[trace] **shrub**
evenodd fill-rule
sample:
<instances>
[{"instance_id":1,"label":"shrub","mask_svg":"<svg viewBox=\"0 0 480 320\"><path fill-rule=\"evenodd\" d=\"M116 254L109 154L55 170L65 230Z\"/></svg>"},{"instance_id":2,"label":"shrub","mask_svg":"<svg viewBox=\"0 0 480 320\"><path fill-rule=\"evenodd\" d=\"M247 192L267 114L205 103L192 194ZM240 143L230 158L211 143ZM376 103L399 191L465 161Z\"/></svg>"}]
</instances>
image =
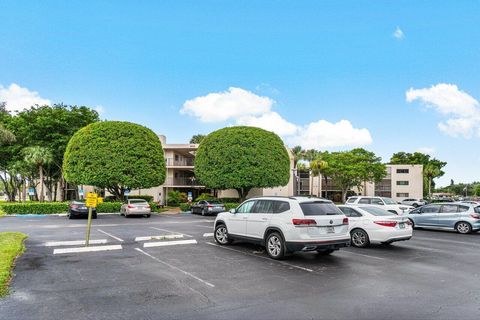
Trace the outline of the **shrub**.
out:
<instances>
[{"instance_id":1,"label":"shrub","mask_svg":"<svg viewBox=\"0 0 480 320\"><path fill-rule=\"evenodd\" d=\"M240 199L238 198L219 198L218 200L221 202L225 204L226 203L239 203L240 201Z\"/></svg>"},{"instance_id":2,"label":"shrub","mask_svg":"<svg viewBox=\"0 0 480 320\"><path fill-rule=\"evenodd\" d=\"M130 195L129 194L128 199L142 199L148 202L152 202L153 200L153 196L147 195Z\"/></svg>"},{"instance_id":3,"label":"shrub","mask_svg":"<svg viewBox=\"0 0 480 320\"><path fill-rule=\"evenodd\" d=\"M182 203L179 205L182 212L186 212L191 210L191 205L190 205L187 203Z\"/></svg>"},{"instance_id":4,"label":"shrub","mask_svg":"<svg viewBox=\"0 0 480 320\"><path fill-rule=\"evenodd\" d=\"M50 203L40 202L31 202L27 203L10 203L0 204L0 210L2 210L7 214L51 214L66 213L68 210L68 203L64 202L54 202Z\"/></svg>"},{"instance_id":5,"label":"shrub","mask_svg":"<svg viewBox=\"0 0 480 320\"><path fill-rule=\"evenodd\" d=\"M120 209L122 205L122 202L105 202L97 205L97 213L113 213L120 212Z\"/></svg>"},{"instance_id":6,"label":"shrub","mask_svg":"<svg viewBox=\"0 0 480 320\"><path fill-rule=\"evenodd\" d=\"M152 212L158 212L159 208L158 203L156 202L150 201L149 204Z\"/></svg>"},{"instance_id":7,"label":"shrub","mask_svg":"<svg viewBox=\"0 0 480 320\"><path fill-rule=\"evenodd\" d=\"M225 207L225 210L228 211L232 209L236 209L239 205L241 203L235 202L230 202L228 203L224 203Z\"/></svg>"},{"instance_id":8,"label":"shrub","mask_svg":"<svg viewBox=\"0 0 480 320\"><path fill-rule=\"evenodd\" d=\"M198 196L195 200L195 202L201 201L204 200L216 200L216 198L210 194L208 193L202 193L202 194Z\"/></svg>"},{"instance_id":9,"label":"shrub","mask_svg":"<svg viewBox=\"0 0 480 320\"><path fill-rule=\"evenodd\" d=\"M177 206L181 203L183 203L187 202L187 194L183 192L177 191L169 191L167 195L167 202L169 206Z\"/></svg>"}]
</instances>

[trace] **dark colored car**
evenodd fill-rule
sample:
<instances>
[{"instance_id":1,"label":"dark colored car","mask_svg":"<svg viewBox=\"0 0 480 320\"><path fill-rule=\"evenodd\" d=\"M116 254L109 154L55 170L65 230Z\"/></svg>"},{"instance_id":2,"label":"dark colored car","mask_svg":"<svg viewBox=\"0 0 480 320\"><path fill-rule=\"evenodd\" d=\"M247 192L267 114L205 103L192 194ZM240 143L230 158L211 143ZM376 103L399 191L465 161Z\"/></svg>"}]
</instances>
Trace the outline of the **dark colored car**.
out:
<instances>
[{"instance_id":1,"label":"dark colored car","mask_svg":"<svg viewBox=\"0 0 480 320\"><path fill-rule=\"evenodd\" d=\"M192 204L191 210L192 214L202 214L203 216L208 215L212 215L220 213L225 211L225 207L223 203L214 200L210 201L202 200L193 205Z\"/></svg>"},{"instance_id":2,"label":"dark colored car","mask_svg":"<svg viewBox=\"0 0 480 320\"><path fill-rule=\"evenodd\" d=\"M81 201L72 201L69 205L68 217L69 219L80 218L88 218L88 207L86 207L85 202ZM95 219L97 218L97 213L95 208L92 208L92 218Z\"/></svg>"}]
</instances>

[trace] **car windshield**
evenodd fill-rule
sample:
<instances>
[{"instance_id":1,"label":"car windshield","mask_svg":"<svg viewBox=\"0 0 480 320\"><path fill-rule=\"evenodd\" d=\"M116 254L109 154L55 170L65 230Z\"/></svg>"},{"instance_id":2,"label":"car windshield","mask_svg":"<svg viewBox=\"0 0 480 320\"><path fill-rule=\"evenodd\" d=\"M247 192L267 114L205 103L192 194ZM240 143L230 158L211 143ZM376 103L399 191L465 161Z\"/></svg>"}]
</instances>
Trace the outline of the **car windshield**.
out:
<instances>
[{"instance_id":1,"label":"car windshield","mask_svg":"<svg viewBox=\"0 0 480 320\"><path fill-rule=\"evenodd\" d=\"M330 202L323 202L317 201L319 202L308 202L300 203L300 206L305 216L326 215L341 215L343 214L341 210L332 203Z\"/></svg>"},{"instance_id":2,"label":"car windshield","mask_svg":"<svg viewBox=\"0 0 480 320\"><path fill-rule=\"evenodd\" d=\"M130 200L129 203L132 204L144 204L148 203L144 200L140 199L132 199L134 200Z\"/></svg>"},{"instance_id":3,"label":"car windshield","mask_svg":"<svg viewBox=\"0 0 480 320\"><path fill-rule=\"evenodd\" d=\"M361 207L361 209L375 216L390 216L395 215L391 212L387 211L380 208L374 207Z\"/></svg>"},{"instance_id":4,"label":"car windshield","mask_svg":"<svg viewBox=\"0 0 480 320\"><path fill-rule=\"evenodd\" d=\"M382 198L384 202L384 203L388 205L397 204L397 202L390 198Z\"/></svg>"}]
</instances>

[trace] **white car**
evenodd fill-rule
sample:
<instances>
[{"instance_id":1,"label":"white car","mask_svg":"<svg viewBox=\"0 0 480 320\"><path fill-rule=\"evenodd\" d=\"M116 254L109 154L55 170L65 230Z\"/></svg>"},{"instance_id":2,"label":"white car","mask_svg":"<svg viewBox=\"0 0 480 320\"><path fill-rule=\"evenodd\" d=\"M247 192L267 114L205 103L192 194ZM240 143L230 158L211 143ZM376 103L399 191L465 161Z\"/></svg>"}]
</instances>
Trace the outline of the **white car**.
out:
<instances>
[{"instance_id":1,"label":"white car","mask_svg":"<svg viewBox=\"0 0 480 320\"><path fill-rule=\"evenodd\" d=\"M408 218L396 215L390 212L374 206L350 206L342 205L338 208L349 218L349 226L351 237L351 244L356 247L365 247L372 243L382 243L387 244L398 241L408 240L412 237L413 231L412 224Z\"/></svg>"},{"instance_id":2,"label":"white car","mask_svg":"<svg viewBox=\"0 0 480 320\"><path fill-rule=\"evenodd\" d=\"M409 198L401 201L401 204L415 207L416 208L420 206L426 205L426 201L422 199L419 199Z\"/></svg>"},{"instance_id":3,"label":"white car","mask_svg":"<svg viewBox=\"0 0 480 320\"><path fill-rule=\"evenodd\" d=\"M376 206L380 207L385 210L399 215L403 215L414 209L414 206L402 205L398 204L397 202L390 198L382 197L360 196L349 197L345 204L348 205L365 205Z\"/></svg>"},{"instance_id":4,"label":"white car","mask_svg":"<svg viewBox=\"0 0 480 320\"><path fill-rule=\"evenodd\" d=\"M214 238L219 245L229 245L234 239L256 243L266 247L266 251L272 259L281 259L287 254L298 251L316 251L322 254L329 254L340 248L349 246L350 238L348 223L348 218L330 201L322 198L300 197L263 197L249 199L242 203L239 207L228 212L219 213L215 221Z\"/></svg>"}]
</instances>

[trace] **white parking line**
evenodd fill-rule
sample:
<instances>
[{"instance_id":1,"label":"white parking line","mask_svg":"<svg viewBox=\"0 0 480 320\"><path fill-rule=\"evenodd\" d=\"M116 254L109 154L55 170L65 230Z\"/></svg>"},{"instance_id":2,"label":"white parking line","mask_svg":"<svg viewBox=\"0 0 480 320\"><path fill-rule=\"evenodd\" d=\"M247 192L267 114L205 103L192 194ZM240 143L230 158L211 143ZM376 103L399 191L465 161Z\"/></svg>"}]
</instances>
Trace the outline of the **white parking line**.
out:
<instances>
[{"instance_id":1,"label":"white parking line","mask_svg":"<svg viewBox=\"0 0 480 320\"><path fill-rule=\"evenodd\" d=\"M261 256L247 252L223 246L218 245L214 243L208 242L206 242L206 244L220 248L236 252L241 253L245 255L253 256L259 258L266 259L272 262L275 262L280 264L298 269L309 272L313 272L313 270L311 269L295 265L281 261L272 259L267 257Z\"/></svg>"},{"instance_id":2,"label":"white parking line","mask_svg":"<svg viewBox=\"0 0 480 320\"><path fill-rule=\"evenodd\" d=\"M169 232L173 234L180 234L184 236L192 238L194 236L183 233L180 233L175 231L159 228L155 227L149 227L156 230L161 231Z\"/></svg>"},{"instance_id":3,"label":"white parking line","mask_svg":"<svg viewBox=\"0 0 480 320\"><path fill-rule=\"evenodd\" d=\"M197 244L197 241L195 240L177 240L179 241L174 241L158 242L154 242L144 243L143 247L146 248L151 247L170 246L176 245L193 244Z\"/></svg>"},{"instance_id":4,"label":"white parking line","mask_svg":"<svg viewBox=\"0 0 480 320\"><path fill-rule=\"evenodd\" d=\"M214 235L214 233L205 233L204 232L203 237L213 237Z\"/></svg>"},{"instance_id":5,"label":"white parking line","mask_svg":"<svg viewBox=\"0 0 480 320\"><path fill-rule=\"evenodd\" d=\"M109 245L105 246L101 246L83 247L68 248L60 249L54 249L53 254L57 254L74 253L93 252L102 251L121 250L123 246L119 245Z\"/></svg>"},{"instance_id":6,"label":"white parking line","mask_svg":"<svg viewBox=\"0 0 480 320\"><path fill-rule=\"evenodd\" d=\"M97 231L102 233L118 241L122 242L125 241L115 236L100 229L97 229Z\"/></svg>"},{"instance_id":7,"label":"white parking line","mask_svg":"<svg viewBox=\"0 0 480 320\"><path fill-rule=\"evenodd\" d=\"M85 245L85 240L76 240L72 241L53 241L47 242L43 245L47 247L64 246L81 245ZM107 239L99 239L97 240L90 240L89 243L92 244L103 244L107 243Z\"/></svg>"},{"instance_id":8,"label":"white parking line","mask_svg":"<svg viewBox=\"0 0 480 320\"><path fill-rule=\"evenodd\" d=\"M181 272L186 275L191 277L196 280L201 282L210 287L214 287L216 286L211 283L206 281L188 272L170 264L159 259L151 255L139 248L136 248L134 249L149 257L160 263L161 263L173 269Z\"/></svg>"},{"instance_id":9,"label":"white parking line","mask_svg":"<svg viewBox=\"0 0 480 320\"><path fill-rule=\"evenodd\" d=\"M150 236L140 237L136 237L135 240L137 242L142 241L157 240L176 239L183 238L183 234L170 234L168 235Z\"/></svg>"},{"instance_id":10,"label":"white parking line","mask_svg":"<svg viewBox=\"0 0 480 320\"><path fill-rule=\"evenodd\" d=\"M344 253L351 254L368 258L371 258L381 260L387 260L387 259L380 257L364 254L353 252L344 250L340 250L337 252L341 254Z\"/></svg>"}]
</instances>

